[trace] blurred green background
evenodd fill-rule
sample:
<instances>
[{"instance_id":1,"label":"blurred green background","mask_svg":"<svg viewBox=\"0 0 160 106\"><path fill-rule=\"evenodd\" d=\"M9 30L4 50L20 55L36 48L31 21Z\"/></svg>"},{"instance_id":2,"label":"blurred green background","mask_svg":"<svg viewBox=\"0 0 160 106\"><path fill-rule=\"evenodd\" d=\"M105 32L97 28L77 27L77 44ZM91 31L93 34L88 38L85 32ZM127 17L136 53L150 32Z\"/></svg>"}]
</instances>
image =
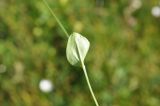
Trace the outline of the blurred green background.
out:
<instances>
[{"instance_id":1,"label":"blurred green background","mask_svg":"<svg viewBox=\"0 0 160 106\"><path fill-rule=\"evenodd\" d=\"M100 106L159 106L160 102L160 15L153 15L157 13L152 9L160 4L159 0L46 0L49 4L61 21L69 33L76 32L80 33L89 39L91 46L85 61L91 83L96 96L99 102ZM41 0L0 0L0 106L95 106L94 102L89 91L82 69L78 67L71 66L67 61L65 51L66 50L67 38L47 8ZM39 84L42 79L47 79L51 81L53 85L53 90L48 93L42 92L39 87Z\"/></svg>"}]
</instances>

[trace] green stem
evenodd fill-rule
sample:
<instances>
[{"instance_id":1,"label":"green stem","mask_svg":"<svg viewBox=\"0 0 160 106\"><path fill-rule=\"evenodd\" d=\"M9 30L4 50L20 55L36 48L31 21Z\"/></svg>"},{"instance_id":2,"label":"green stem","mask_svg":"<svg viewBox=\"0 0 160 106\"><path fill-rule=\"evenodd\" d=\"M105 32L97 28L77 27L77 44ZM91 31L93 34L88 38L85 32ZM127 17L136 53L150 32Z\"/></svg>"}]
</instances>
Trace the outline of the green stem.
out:
<instances>
[{"instance_id":1,"label":"green stem","mask_svg":"<svg viewBox=\"0 0 160 106\"><path fill-rule=\"evenodd\" d=\"M82 67L84 72L87 83L92 96L96 105L96 106L100 106L99 105L93 91L89 80L87 72L85 66L83 62L80 63L82 63Z\"/></svg>"},{"instance_id":2,"label":"green stem","mask_svg":"<svg viewBox=\"0 0 160 106\"><path fill-rule=\"evenodd\" d=\"M83 61L81 56L79 46L79 44L76 40L76 44L78 55L79 58L82 66L82 68L84 72L87 83L91 94L96 105L96 106L100 106L99 105L93 91L90 83L86 69L86 68Z\"/></svg>"},{"instance_id":3,"label":"green stem","mask_svg":"<svg viewBox=\"0 0 160 106\"><path fill-rule=\"evenodd\" d=\"M47 2L45 1L47 0L43 0L43 2L44 2L51 13L56 20L59 25L65 34L66 34L66 35L68 39L69 35L66 30L63 26L59 19L58 18L49 6Z\"/></svg>"}]
</instances>

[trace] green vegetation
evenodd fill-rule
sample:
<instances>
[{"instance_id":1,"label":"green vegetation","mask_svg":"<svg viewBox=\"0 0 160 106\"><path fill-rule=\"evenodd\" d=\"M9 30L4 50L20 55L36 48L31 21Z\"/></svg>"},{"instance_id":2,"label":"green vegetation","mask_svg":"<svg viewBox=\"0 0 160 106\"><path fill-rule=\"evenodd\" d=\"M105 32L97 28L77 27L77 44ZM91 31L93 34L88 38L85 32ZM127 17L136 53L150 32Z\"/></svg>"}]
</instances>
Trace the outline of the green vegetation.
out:
<instances>
[{"instance_id":1,"label":"green vegetation","mask_svg":"<svg viewBox=\"0 0 160 106\"><path fill-rule=\"evenodd\" d=\"M98 100L100 106L158 106L160 103L160 57L160 17L156 17L151 14L152 8L159 5L158 0L151 0L146 2L146 0L125 0L106 0L102 2L94 0L47 0L47 1L65 27L68 33L77 32L88 38L90 42L90 48L86 57L85 62L88 74L95 94ZM71 66L67 60L66 55L66 49L67 41L66 36L57 23L55 19L50 13L42 0L0 0L0 106L95 106L84 78L84 74L81 68ZM42 92L39 88L39 82L44 79L50 79L54 87L52 91L48 93Z\"/></svg>"}]
</instances>

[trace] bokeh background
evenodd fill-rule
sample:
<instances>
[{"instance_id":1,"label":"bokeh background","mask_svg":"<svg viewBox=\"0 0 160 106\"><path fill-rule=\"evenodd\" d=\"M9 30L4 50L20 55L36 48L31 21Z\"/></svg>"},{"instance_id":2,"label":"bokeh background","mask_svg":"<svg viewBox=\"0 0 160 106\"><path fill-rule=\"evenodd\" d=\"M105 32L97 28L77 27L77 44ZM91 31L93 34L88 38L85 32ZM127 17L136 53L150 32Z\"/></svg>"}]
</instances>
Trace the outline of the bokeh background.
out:
<instances>
[{"instance_id":1,"label":"bokeh background","mask_svg":"<svg viewBox=\"0 0 160 106\"><path fill-rule=\"evenodd\" d=\"M47 0L50 6L59 18L69 33L78 32L89 39L91 46L86 58L85 62L91 83L96 96L99 102L100 106L159 106L160 102L160 6L160 0ZM42 0L0 0L0 106L95 106L94 102L89 91L82 69L78 67L71 66L67 61L65 51L66 50L67 38L45 5ZM44 92L38 87L43 78L49 80L52 84L52 90L49 92Z\"/></svg>"}]
</instances>

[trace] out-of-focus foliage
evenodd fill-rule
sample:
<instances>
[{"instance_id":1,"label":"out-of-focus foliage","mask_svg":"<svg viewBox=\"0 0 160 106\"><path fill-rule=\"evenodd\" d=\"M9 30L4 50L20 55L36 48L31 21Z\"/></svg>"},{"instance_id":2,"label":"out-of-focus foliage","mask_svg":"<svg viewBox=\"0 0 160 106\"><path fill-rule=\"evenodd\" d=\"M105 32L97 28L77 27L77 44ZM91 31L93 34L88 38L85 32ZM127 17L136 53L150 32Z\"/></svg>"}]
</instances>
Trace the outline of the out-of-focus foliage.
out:
<instances>
[{"instance_id":1,"label":"out-of-focus foliage","mask_svg":"<svg viewBox=\"0 0 160 106\"><path fill-rule=\"evenodd\" d=\"M100 106L159 106L160 102L160 17L154 17L151 13L152 8L160 4L159 0L47 0L51 7L55 12L69 33L75 31L80 33L89 39L92 44L85 61L90 79L96 96L97 96ZM41 0L0 0L0 106L94 106L82 69L70 65L67 61L65 54L67 39L55 20L47 8ZM43 93L39 88L39 82L43 79L47 79L51 80L54 86L54 90L49 93Z\"/></svg>"}]
</instances>

